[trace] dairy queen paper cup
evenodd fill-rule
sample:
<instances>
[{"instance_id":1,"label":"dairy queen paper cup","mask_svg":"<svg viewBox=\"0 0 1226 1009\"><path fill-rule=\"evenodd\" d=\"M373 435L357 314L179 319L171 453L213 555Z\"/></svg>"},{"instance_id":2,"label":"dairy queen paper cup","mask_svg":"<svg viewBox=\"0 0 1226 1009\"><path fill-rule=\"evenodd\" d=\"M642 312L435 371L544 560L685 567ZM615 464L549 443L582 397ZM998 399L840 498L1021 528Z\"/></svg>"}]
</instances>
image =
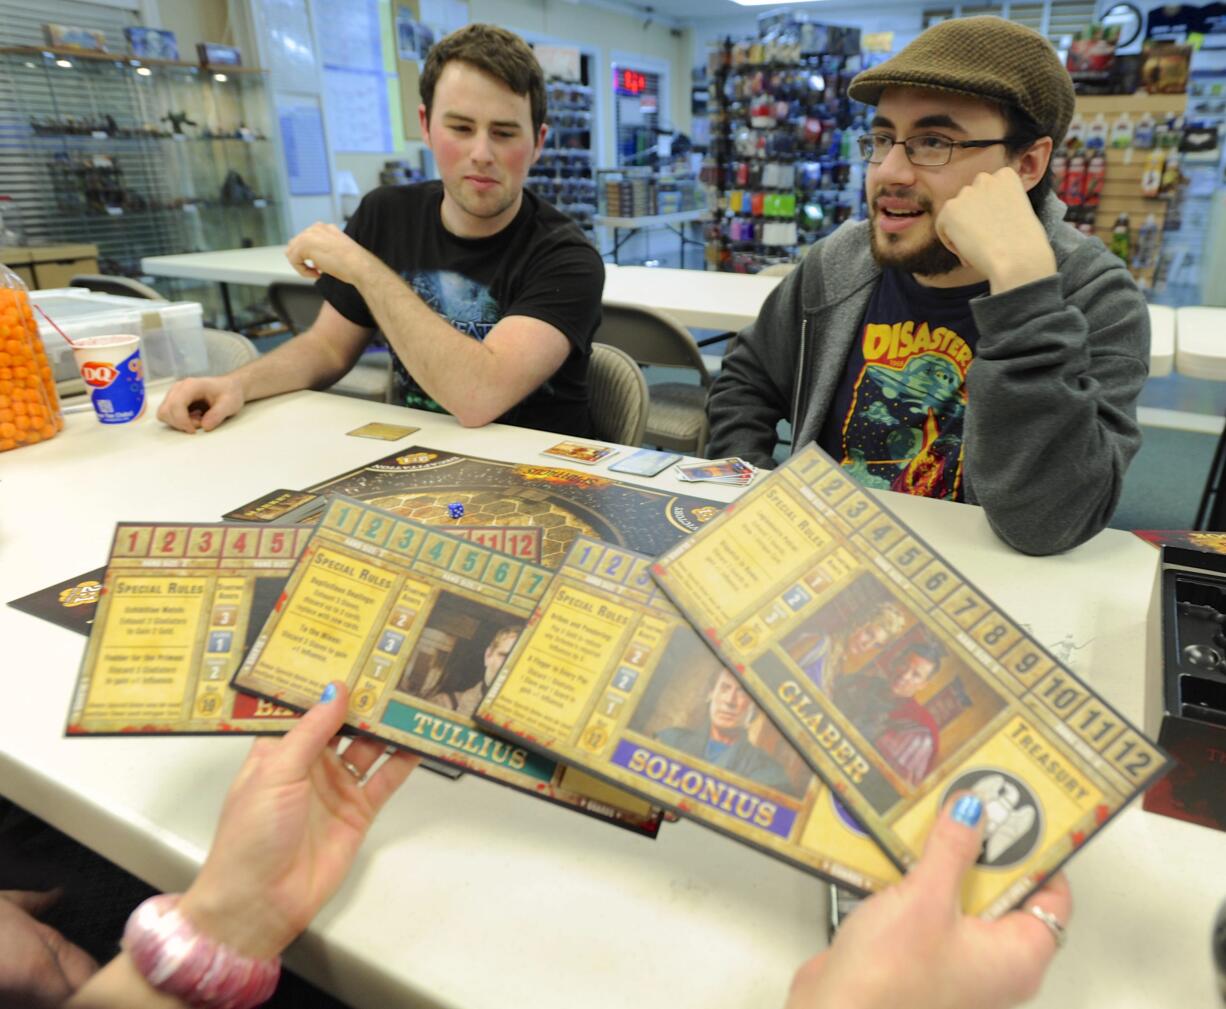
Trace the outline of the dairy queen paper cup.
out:
<instances>
[{"instance_id":1,"label":"dairy queen paper cup","mask_svg":"<svg viewBox=\"0 0 1226 1009\"><path fill-rule=\"evenodd\" d=\"M138 335L122 334L80 338L75 343L73 351L80 374L88 389L97 418L102 424L124 424L135 420L143 415L146 403L139 339Z\"/></svg>"}]
</instances>

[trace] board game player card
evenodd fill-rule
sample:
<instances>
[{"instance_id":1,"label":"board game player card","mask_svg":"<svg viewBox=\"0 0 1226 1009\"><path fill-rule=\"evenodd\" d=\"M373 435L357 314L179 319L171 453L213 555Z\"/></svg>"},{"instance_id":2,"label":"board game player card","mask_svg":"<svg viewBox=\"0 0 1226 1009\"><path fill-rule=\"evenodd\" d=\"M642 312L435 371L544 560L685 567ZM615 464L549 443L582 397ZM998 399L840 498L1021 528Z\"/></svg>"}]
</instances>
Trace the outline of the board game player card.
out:
<instances>
[{"instance_id":1,"label":"board game player card","mask_svg":"<svg viewBox=\"0 0 1226 1009\"><path fill-rule=\"evenodd\" d=\"M261 733L285 732L298 717L283 707L233 692L228 682L275 603L311 531L304 527L255 528L234 524L118 524L67 722L66 735Z\"/></svg>"},{"instance_id":2,"label":"board game player card","mask_svg":"<svg viewBox=\"0 0 1226 1009\"><path fill-rule=\"evenodd\" d=\"M321 510L323 502L320 496L309 492L284 489L278 489L261 496L222 515L222 520L226 522L242 522L266 524L274 523L285 524L295 523Z\"/></svg>"},{"instance_id":3,"label":"board game player card","mask_svg":"<svg viewBox=\"0 0 1226 1009\"><path fill-rule=\"evenodd\" d=\"M918 859L931 826L951 792L969 788L983 798L986 824L984 852L962 891L967 911L992 919L1017 905L1167 768L1166 755L821 451L812 445L798 452L709 525L667 552L652 565L652 575L753 697L897 865L907 869Z\"/></svg>"},{"instance_id":4,"label":"board game player card","mask_svg":"<svg viewBox=\"0 0 1226 1009\"><path fill-rule=\"evenodd\" d=\"M389 441L395 441L419 431L420 427L396 425L378 422L371 422L345 433L349 436Z\"/></svg>"},{"instance_id":5,"label":"board game player card","mask_svg":"<svg viewBox=\"0 0 1226 1009\"><path fill-rule=\"evenodd\" d=\"M102 567L79 575L9 602L9 606L87 636L90 632L106 569Z\"/></svg>"},{"instance_id":6,"label":"board game player card","mask_svg":"<svg viewBox=\"0 0 1226 1009\"><path fill-rule=\"evenodd\" d=\"M478 722L539 752L573 765L781 859L863 893L900 879L900 872L838 804L834 797L648 576L648 557L586 538L577 539L492 686L477 709ZM713 758L706 751L718 731L723 749Z\"/></svg>"},{"instance_id":7,"label":"board game player card","mask_svg":"<svg viewBox=\"0 0 1226 1009\"><path fill-rule=\"evenodd\" d=\"M617 454L617 449L607 446L589 444L570 441L564 441L544 450L542 454L553 456L584 465L594 465Z\"/></svg>"},{"instance_id":8,"label":"board game player card","mask_svg":"<svg viewBox=\"0 0 1226 1009\"><path fill-rule=\"evenodd\" d=\"M658 831L660 815L650 804L478 728L471 715L551 579L549 570L349 498L334 496L287 584L285 593L234 679L236 688L300 710L314 704L329 681L342 680L350 687L347 725L361 732L650 836Z\"/></svg>"},{"instance_id":9,"label":"board game player card","mask_svg":"<svg viewBox=\"0 0 1226 1009\"><path fill-rule=\"evenodd\" d=\"M640 449L624 459L611 463L608 467L610 471L648 477L656 476L671 465L682 458L678 453L662 452L646 449Z\"/></svg>"}]
</instances>

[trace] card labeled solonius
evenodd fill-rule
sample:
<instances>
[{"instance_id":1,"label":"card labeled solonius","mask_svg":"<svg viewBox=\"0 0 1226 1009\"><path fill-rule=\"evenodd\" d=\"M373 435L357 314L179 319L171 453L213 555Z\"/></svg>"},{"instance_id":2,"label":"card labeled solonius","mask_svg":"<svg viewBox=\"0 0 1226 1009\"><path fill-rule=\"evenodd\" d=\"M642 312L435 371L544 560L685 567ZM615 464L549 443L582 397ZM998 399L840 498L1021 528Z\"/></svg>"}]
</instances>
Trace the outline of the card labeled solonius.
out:
<instances>
[{"instance_id":1,"label":"card labeled solonius","mask_svg":"<svg viewBox=\"0 0 1226 1009\"><path fill-rule=\"evenodd\" d=\"M478 721L534 750L579 767L766 852L856 890L871 892L901 875L831 794L649 577L650 558L583 537L575 542L477 712Z\"/></svg>"},{"instance_id":2,"label":"card labeled solonius","mask_svg":"<svg viewBox=\"0 0 1226 1009\"><path fill-rule=\"evenodd\" d=\"M126 734L206 734L228 732L285 732L296 722L295 713L269 702L233 692L230 679L271 611L311 533L309 527L254 527L244 524L121 524L117 526L67 723L67 735Z\"/></svg>"},{"instance_id":3,"label":"card labeled solonius","mask_svg":"<svg viewBox=\"0 0 1226 1009\"><path fill-rule=\"evenodd\" d=\"M984 850L963 891L966 910L992 919L1019 903L1164 770L1168 759L1155 745L828 457L812 446L799 452L693 536L663 554L651 568L656 580L756 701L900 868L918 860L930 827L950 794L969 789L984 800Z\"/></svg>"},{"instance_id":4,"label":"card labeled solonius","mask_svg":"<svg viewBox=\"0 0 1226 1009\"><path fill-rule=\"evenodd\" d=\"M472 715L549 584L552 572L538 564L508 556L482 544L342 496L332 497L280 599L233 682L238 688L295 709L311 707L331 680L345 681L351 693L346 724L361 732L654 837L661 815L650 804L478 727Z\"/></svg>"}]
</instances>

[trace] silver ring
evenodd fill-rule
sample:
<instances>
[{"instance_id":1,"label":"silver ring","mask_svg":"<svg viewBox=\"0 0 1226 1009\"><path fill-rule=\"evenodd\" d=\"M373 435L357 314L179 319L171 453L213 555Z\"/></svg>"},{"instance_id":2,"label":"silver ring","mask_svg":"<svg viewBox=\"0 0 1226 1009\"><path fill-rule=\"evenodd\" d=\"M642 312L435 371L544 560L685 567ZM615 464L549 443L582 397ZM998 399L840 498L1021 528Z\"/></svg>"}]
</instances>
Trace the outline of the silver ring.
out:
<instances>
[{"instance_id":1,"label":"silver ring","mask_svg":"<svg viewBox=\"0 0 1226 1009\"><path fill-rule=\"evenodd\" d=\"M353 763L340 757L340 762L344 769L358 781L362 781L366 773L361 770Z\"/></svg>"},{"instance_id":2,"label":"silver ring","mask_svg":"<svg viewBox=\"0 0 1226 1009\"><path fill-rule=\"evenodd\" d=\"M1055 942L1057 949L1063 948L1066 941L1066 929L1054 914L1036 905L1028 907L1026 911L1041 922L1050 932Z\"/></svg>"}]
</instances>

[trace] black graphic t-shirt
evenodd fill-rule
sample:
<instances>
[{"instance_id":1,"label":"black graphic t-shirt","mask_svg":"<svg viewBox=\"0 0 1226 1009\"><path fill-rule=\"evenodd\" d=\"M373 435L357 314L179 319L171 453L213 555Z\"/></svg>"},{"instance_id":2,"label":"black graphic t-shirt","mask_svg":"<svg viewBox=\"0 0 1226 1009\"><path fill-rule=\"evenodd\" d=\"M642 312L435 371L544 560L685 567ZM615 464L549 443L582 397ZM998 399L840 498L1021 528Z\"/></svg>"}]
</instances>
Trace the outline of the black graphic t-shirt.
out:
<instances>
[{"instance_id":1,"label":"black graphic t-shirt","mask_svg":"<svg viewBox=\"0 0 1226 1009\"><path fill-rule=\"evenodd\" d=\"M841 383L817 443L865 486L929 497L964 500L962 432L967 403L965 380L978 340L969 300L989 291L987 283L953 288L923 287L909 273L887 268L870 298L857 343L853 344Z\"/></svg>"},{"instance_id":2,"label":"black graphic t-shirt","mask_svg":"<svg viewBox=\"0 0 1226 1009\"><path fill-rule=\"evenodd\" d=\"M438 180L415 185L382 187L366 195L345 232L403 277L426 304L459 331L480 341L505 316L529 316L560 329L573 347L559 370L533 393L498 419L502 422L583 437L593 434L588 408L587 367L593 333L599 325L604 272L600 255L571 220L526 189L518 215L504 230L489 238L461 238L446 231L441 219L442 185ZM378 325L357 288L325 275L316 285L339 313L360 326L374 328ZM442 412L442 407L427 394L394 354L394 402Z\"/></svg>"}]
</instances>

